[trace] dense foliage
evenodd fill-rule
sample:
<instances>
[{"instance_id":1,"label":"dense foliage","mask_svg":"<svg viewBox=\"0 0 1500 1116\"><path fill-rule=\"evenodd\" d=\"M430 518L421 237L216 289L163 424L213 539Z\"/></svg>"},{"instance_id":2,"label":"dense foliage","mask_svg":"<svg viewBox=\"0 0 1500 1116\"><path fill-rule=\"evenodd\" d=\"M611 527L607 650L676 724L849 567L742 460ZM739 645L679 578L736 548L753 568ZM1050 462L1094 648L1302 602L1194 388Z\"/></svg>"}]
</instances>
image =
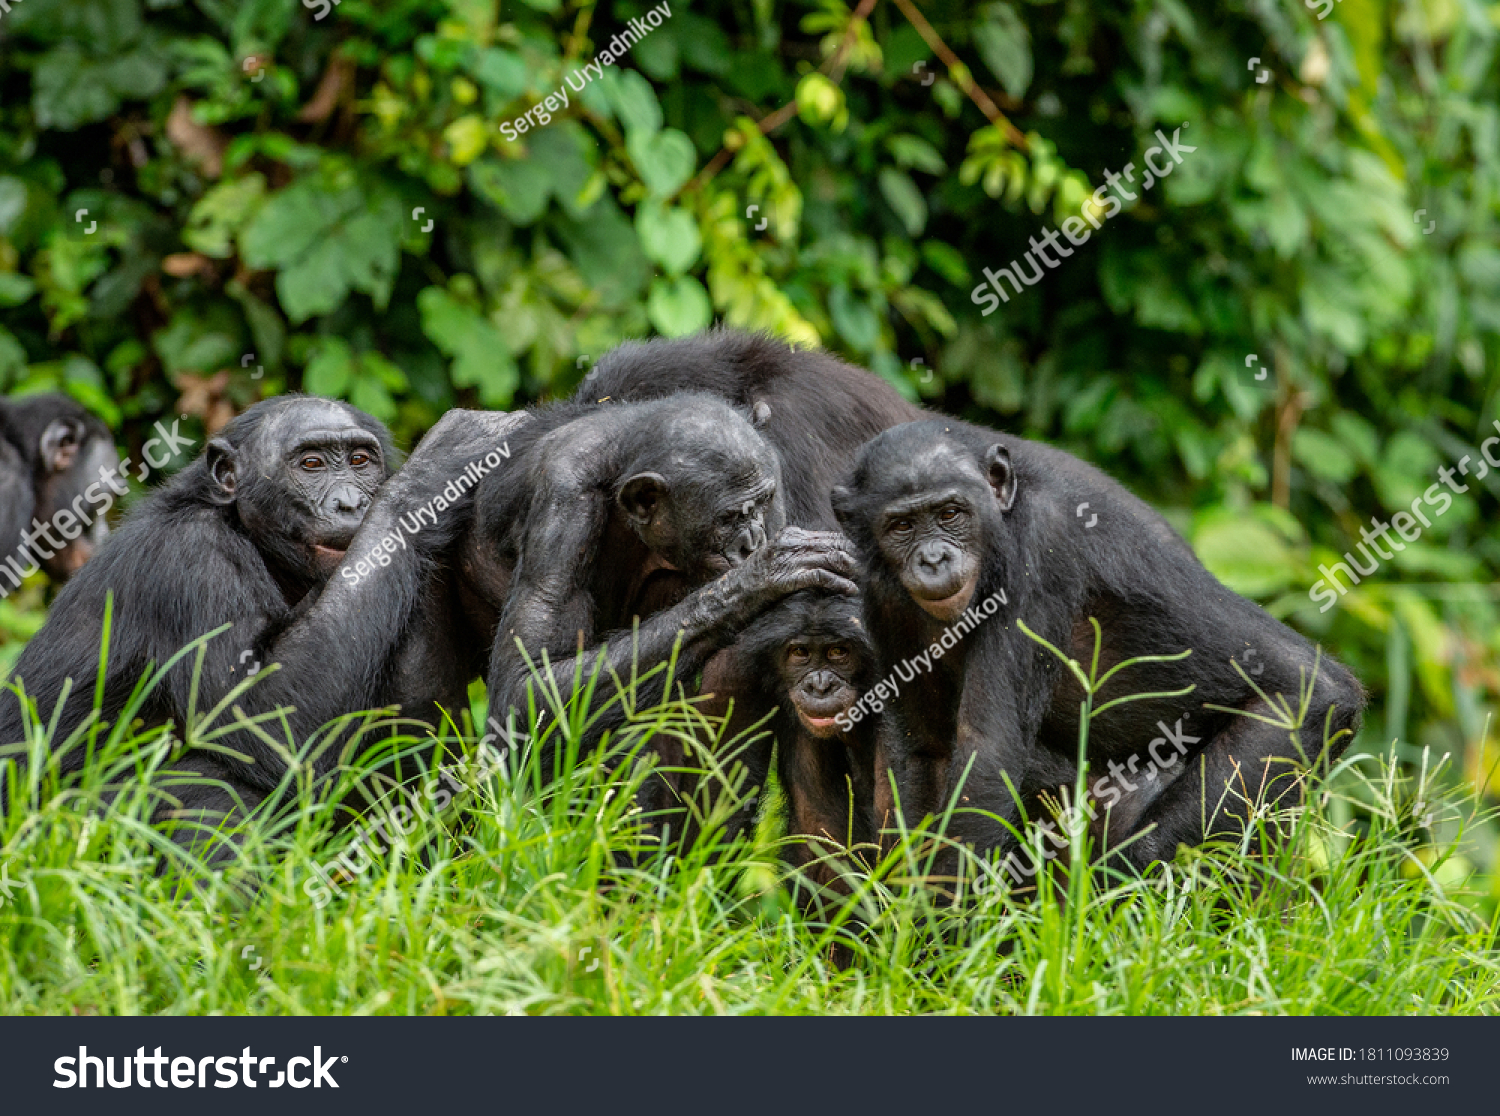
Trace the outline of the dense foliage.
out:
<instances>
[{"instance_id":1,"label":"dense foliage","mask_svg":"<svg viewBox=\"0 0 1500 1116\"><path fill-rule=\"evenodd\" d=\"M212 428L257 396L291 388L345 397L389 422L408 443L449 405L507 407L569 391L597 355L625 337L686 334L719 319L834 348L933 405L1063 445L1103 466L1166 510L1223 579L1337 650L1377 694L1360 746L1430 768L1445 751L1468 784L1487 789L1500 753L1489 719L1500 693L1498 474L1478 481L1362 585L1321 613L1307 591L1374 517L1387 522L1478 446L1500 414L1500 5L1473 0L1232 1L1212 9L1165 0L1047 2L670 0L663 24L597 73L584 67L650 5L528 0L315 0L13 0L0 32L0 389L68 388L138 449L156 419L179 411ZM1098 225L1088 242L986 316L973 289L1080 212ZM1106 220L1089 196L1161 143L1157 131L1192 149ZM0 604L0 629L23 637L38 621L41 592ZM1496 835L1484 826L1466 833L1452 870L1492 862ZM521 134L514 121L562 88L570 102ZM1416 841L1434 837L1419 805Z\"/></svg>"}]
</instances>

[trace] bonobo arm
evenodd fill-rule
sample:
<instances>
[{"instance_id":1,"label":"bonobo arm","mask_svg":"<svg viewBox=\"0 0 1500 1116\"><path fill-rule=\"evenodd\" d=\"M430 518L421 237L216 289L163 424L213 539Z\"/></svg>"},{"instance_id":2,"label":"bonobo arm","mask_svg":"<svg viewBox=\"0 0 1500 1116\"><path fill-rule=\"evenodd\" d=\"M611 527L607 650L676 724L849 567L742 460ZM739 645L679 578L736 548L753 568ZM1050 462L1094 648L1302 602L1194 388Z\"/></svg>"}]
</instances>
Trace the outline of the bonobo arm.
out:
<instances>
[{"instance_id":1,"label":"bonobo arm","mask_svg":"<svg viewBox=\"0 0 1500 1116\"><path fill-rule=\"evenodd\" d=\"M256 651L256 657L281 667L238 696L233 703L249 715L284 708L294 738L300 745L316 730L338 716L390 703L395 657L418 625L435 556L447 548L472 516L472 483L414 534L415 510L429 507L438 495L453 492L467 465L504 446L506 436L528 418L526 414L450 411L426 435L402 470L388 481L369 510L340 567L301 618ZM210 642L200 684L198 709L209 708L246 675L232 671L249 635L233 631ZM248 731L240 730L218 740L261 761L241 766L241 773L256 784L274 788L284 768ZM354 567L390 538L396 540L385 567L369 561L369 571L359 575ZM314 769L323 775L339 763L338 747L320 751ZM185 670L175 672L174 698L186 709ZM267 727L273 737L281 735L275 725Z\"/></svg>"},{"instance_id":2,"label":"bonobo arm","mask_svg":"<svg viewBox=\"0 0 1500 1116\"><path fill-rule=\"evenodd\" d=\"M741 564L693 592L678 604L639 622L638 630L615 633L597 646L592 602L587 591L587 565L597 559L596 547L608 510L600 507L587 516L579 509L560 517L571 522L569 526L547 524L527 540L497 632L489 680L490 708L498 718L513 709L523 719L531 672L519 647L524 647L541 675L541 651L546 650L552 668L542 681L568 698L579 661L585 685L602 651L605 671L628 678L635 663L644 671L669 659L679 636L683 642L677 660L679 677L695 675L713 653L727 646L746 625L783 598L802 589L819 588L854 596L854 559L847 540L835 533L805 531L791 526ZM659 675L636 695L637 704L648 705L661 699L665 684ZM545 562L574 562L571 571L545 573L526 558L540 554ZM604 718L607 724L621 719L617 708Z\"/></svg>"}]
</instances>

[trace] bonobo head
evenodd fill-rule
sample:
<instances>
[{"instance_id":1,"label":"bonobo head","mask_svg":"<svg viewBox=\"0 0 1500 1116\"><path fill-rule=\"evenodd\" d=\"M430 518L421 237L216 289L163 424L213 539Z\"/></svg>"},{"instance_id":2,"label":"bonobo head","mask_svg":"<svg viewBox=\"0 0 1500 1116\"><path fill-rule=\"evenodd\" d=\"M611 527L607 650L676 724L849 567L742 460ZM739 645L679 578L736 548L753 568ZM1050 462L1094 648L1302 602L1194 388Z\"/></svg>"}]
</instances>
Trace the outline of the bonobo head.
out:
<instances>
[{"instance_id":1,"label":"bonobo head","mask_svg":"<svg viewBox=\"0 0 1500 1116\"><path fill-rule=\"evenodd\" d=\"M209 501L232 508L241 526L279 576L293 586L305 589L329 576L344 555L378 488L389 477L396 456L387 429L374 418L344 403L313 397L292 396L263 400L229 423L209 444L204 456Z\"/></svg>"},{"instance_id":2,"label":"bonobo head","mask_svg":"<svg viewBox=\"0 0 1500 1116\"><path fill-rule=\"evenodd\" d=\"M1008 450L987 433L950 421L932 419L900 425L878 435L861 448L847 483L834 489L832 501L837 518L872 572L879 568L894 576L918 606L944 624L956 621L970 604L978 584L987 543L1015 503L1018 485Z\"/></svg>"},{"instance_id":3,"label":"bonobo head","mask_svg":"<svg viewBox=\"0 0 1500 1116\"><path fill-rule=\"evenodd\" d=\"M802 590L789 596L766 613L743 634L740 645L758 680L773 687L779 699L791 706L805 730L815 738L830 738L839 735L839 717L847 724L849 711L874 679L874 653L862 622L859 599L817 590Z\"/></svg>"},{"instance_id":4,"label":"bonobo head","mask_svg":"<svg viewBox=\"0 0 1500 1116\"><path fill-rule=\"evenodd\" d=\"M754 428L769 416L769 407L759 403L749 420L724 402L705 395L681 394L656 402L621 406L620 413L630 413L616 498L619 507L661 568L677 569L697 581L707 581L744 562L784 526L784 513L778 496L779 466L775 451Z\"/></svg>"},{"instance_id":5,"label":"bonobo head","mask_svg":"<svg viewBox=\"0 0 1500 1116\"><path fill-rule=\"evenodd\" d=\"M35 556L51 577L62 581L77 571L95 552L109 532L104 514L116 496L126 491L118 475L120 463L111 434L103 422L66 395L51 393L7 402L0 414L0 436L13 444L31 470L35 500L31 515L38 522L58 528L48 536L65 543L60 550L38 541Z\"/></svg>"}]
</instances>

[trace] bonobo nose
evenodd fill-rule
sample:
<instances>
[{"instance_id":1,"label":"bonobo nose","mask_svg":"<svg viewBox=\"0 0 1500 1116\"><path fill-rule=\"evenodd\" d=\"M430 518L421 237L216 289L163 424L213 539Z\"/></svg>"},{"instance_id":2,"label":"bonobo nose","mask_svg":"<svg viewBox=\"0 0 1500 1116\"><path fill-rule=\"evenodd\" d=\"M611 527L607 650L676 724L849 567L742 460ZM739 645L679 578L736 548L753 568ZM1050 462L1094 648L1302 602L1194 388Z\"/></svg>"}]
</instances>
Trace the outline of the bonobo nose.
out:
<instances>
[{"instance_id":1,"label":"bonobo nose","mask_svg":"<svg viewBox=\"0 0 1500 1116\"><path fill-rule=\"evenodd\" d=\"M830 671L818 671L809 676L807 684L814 696L825 697L833 692L837 684L837 677Z\"/></svg>"},{"instance_id":2,"label":"bonobo nose","mask_svg":"<svg viewBox=\"0 0 1500 1116\"><path fill-rule=\"evenodd\" d=\"M351 515L364 512L370 502L369 496L354 486L345 484L338 487L330 494L328 505L334 513L344 515Z\"/></svg>"},{"instance_id":3,"label":"bonobo nose","mask_svg":"<svg viewBox=\"0 0 1500 1116\"><path fill-rule=\"evenodd\" d=\"M929 544L924 546L919 550L918 558L921 565L935 571L940 569L951 561L951 552L949 548L940 544Z\"/></svg>"}]
</instances>

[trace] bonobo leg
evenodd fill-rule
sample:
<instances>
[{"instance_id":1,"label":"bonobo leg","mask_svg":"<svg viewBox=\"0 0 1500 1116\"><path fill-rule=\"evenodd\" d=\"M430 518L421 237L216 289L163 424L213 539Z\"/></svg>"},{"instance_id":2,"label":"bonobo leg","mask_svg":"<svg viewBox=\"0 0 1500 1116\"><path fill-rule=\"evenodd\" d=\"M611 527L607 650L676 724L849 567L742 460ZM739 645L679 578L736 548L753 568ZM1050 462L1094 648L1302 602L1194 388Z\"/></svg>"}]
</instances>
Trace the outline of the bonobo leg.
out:
<instances>
[{"instance_id":1,"label":"bonobo leg","mask_svg":"<svg viewBox=\"0 0 1500 1116\"><path fill-rule=\"evenodd\" d=\"M1300 801L1304 772L1320 762L1330 762L1344 751L1358 726L1363 700L1359 684L1344 667L1325 658L1320 662L1306 716L1298 730L1279 724L1286 715L1257 696L1244 704L1240 716L1230 716L1225 727L1204 744L1183 771L1142 814L1135 828L1138 835L1121 854L1139 870L1156 859L1171 860L1179 844L1197 845L1209 837L1241 837L1255 808ZM1299 706L1296 693L1284 695L1295 714Z\"/></svg>"},{"instance_id":2,"label":"bonobo leg","mask_svg":"<svg viewBox=\"0 0 1500 1116\"><path fill-rule=\"evenodd\" d=\"M154 785L170 797L155 808L152 821L191 856L211 867L218 867L236 858L245 838L239 830L267 796L264 791L237 777L234 771L213 753L189 752L161 773ZM159 873L167 871L171 863L165 857L157 869Z\"/></svg>"}]
</instances>

